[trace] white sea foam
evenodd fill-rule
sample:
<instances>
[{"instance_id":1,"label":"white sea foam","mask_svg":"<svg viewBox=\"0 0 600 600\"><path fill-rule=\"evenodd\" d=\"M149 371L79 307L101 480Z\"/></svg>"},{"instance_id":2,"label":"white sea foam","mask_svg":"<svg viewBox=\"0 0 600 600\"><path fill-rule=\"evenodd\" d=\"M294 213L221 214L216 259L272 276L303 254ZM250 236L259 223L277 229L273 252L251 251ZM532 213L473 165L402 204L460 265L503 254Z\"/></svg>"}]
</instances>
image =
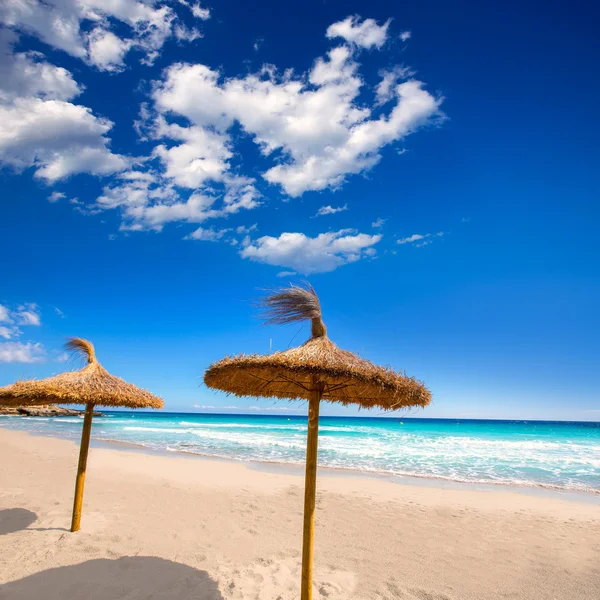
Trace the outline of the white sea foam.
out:
<instances>
[{"instance_id":1,"label":"white sea foam","mask_svg":"<svg viewBox=\"0 0 600 600\"><path fill-rule=\"evenodd\" d=\"M391 421L357 422L325 418L320 427L319 465L371 473L484 483L539 486L583 490L600 490L600 430L579 428L557 430L539 425L507 427L465 424L425 424L404 426ZM306 421L268 418L229 421L198 418L182 419L138 415L134 417L114 414L111 420L96 419L93 431L93 437L130 443L155 449L242 460L302 464L305 456L306 438ZM79 435L81 422L79 418L56 419L21 419L3 420L3 426L16 426L44 434Z\"/></svg>"}]
</instances>

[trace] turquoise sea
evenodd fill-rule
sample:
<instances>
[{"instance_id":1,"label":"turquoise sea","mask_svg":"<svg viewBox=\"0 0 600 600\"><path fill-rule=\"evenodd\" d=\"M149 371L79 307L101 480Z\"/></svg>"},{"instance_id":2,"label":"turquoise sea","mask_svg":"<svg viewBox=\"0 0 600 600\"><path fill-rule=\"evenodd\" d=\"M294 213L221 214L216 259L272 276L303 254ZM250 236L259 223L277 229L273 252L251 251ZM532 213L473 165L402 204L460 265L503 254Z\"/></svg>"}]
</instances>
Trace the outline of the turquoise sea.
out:
<instances>
[{"instance_id":1,"label":"turquoise sea","mask_svg":"<svg viewBox=\"0 0 600 600\"><path fill-rule=\"evenodd\" d=\"M320 417L319 465L362 472L438 479L464 482L547 487L600 493L600 423L568 422L423 419L409 418ZM245 461L303 464L307 426L305 417L173 413L105 412L108 416L94 419L92 435L94 439L127 443L162 451L187 453ZM75 439L81 435L82 418L36 418L0 417L0 426Z\"/></svg>"}]
</instances>

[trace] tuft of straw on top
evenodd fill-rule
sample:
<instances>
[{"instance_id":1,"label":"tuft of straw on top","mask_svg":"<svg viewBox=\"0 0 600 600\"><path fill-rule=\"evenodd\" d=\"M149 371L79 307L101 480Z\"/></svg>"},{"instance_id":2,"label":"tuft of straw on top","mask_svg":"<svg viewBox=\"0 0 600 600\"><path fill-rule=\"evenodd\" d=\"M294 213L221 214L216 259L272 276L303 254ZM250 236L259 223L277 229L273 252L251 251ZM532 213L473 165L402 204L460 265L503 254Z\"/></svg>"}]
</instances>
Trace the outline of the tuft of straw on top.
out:
<instances>
[{"instance_id":1,"label":"tuft of straw on top","mask_svg":"<svg viewBox=\"0 0 600 600\"><path fill-rule=\"evenodd\" d=\"M258 305L261 309L261 316L266 324L287 324L300 321L311 320L312 324L312 338L326 336L326 328L323 322L319 299L314 289L307 281L302 286L292 284L289 288L282 288L259 301Z\"/></svg>"},{"instance_id":2,"label":"tuft of straw on top","mask_svg":"<svg viewBox=\"0 0 600 600\"><path fill-rule=\"evenodd\" d=\"M87 340L81 338L73 337L66 342L65 347L67 350L71 351L73 356L86 358L89 365L90 364L96 361L95 350L93 344Z\"/></svg>"},{"instance_id":3,"label":"tuft of straw on top","mask_svg":"<svg viewBox=\"0 0 600 600\"><path fill-rule=\"evenodd\" d=\"M346 405L355 404L365 408L379 407L385 410L413 407L424 407L431 402L431 394L422 382L390 368L381 367L340 348L328 338L321 316L320 304L315 290L308 284L277 291L260 302L265 323L284 324L310 319L312 323L312 336L301 346L266 355L241 355L224 358L212 364L204 374L204 382L209 387L239 396L270 397L291 399L311 399L317 385L320 391L322 400Z\"/></svg>"}]
</instances>

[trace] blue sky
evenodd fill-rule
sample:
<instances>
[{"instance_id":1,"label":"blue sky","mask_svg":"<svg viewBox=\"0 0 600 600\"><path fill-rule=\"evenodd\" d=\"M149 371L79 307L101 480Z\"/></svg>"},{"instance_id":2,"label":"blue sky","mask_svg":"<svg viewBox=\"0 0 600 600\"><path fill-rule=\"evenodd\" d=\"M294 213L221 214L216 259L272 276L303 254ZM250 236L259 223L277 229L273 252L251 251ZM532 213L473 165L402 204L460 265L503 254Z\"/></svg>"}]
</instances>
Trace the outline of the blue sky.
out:
<instances>
[{"instance_id":1,"label":"blue sky","mask_svg":"<svg viewBox=\"0 0 600 600\"><path fill-rule=\"evenodd\" d=\"M120 0L71 0L46 2L6 0L0 10L0 140L1 186L0 386L21 377L45 377L69 367L60 346L69 335L92 339L102 362L111 372L163 396L169 410L303 412L303 406L224 397L201 386L203 369L225 354L283 349L306 338L309 327L265 328L256 321L251 303L264 289L308 278L319 292L330 337L343 347L422 379L433 391L434 403L418 416L600 420L600 332L598 91L597 9L581 3L547 3L541 13L535 3L417 2L260 2L249 11L246 3ZM355 414L355 410L325 406L324 414Z\"/></svg>"}]
</instances>

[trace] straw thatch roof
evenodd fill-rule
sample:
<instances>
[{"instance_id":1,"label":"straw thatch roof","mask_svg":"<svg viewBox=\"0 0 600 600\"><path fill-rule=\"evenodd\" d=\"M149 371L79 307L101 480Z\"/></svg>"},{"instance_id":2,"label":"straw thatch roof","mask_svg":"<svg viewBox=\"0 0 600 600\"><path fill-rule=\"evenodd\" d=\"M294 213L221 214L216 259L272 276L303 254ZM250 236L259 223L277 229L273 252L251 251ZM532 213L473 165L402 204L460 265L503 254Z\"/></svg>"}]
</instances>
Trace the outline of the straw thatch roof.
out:
<instances>
[{"instance_id":1,"label":"straw thatch roof","mask_svg":"<svg viewBox=\"0 0 600 600\"><path fill-rule=\"evenodd\" d=\"M89 341L78 338L71 338L66 345L68 349L87 358L88 364L81 370L64 373L57 376L41 380L19 381L11 385L0 388L0 404L7 406L51 404L85 404L90 403L102 406L118 406L132 408L163 408L163 400L147 391L137 387L109 374L97 361L93 345Z\"/></svg>"},{"instance_id":2,"label":"straw thatch roof","mask_svg":"<svg viewBox=\"0 0 600 600\"><path fill-rule=\"evenodd\" d=\"M316 384L322 389L322 400L346 404L357 404L366 408L376 407L390 409L414 406L424 407L430 403L431 395L422 382L388 368L380 367L336 346L327 336L326 328L322 320L319 300L311 285L304 287L295 286L270 296L263 301L263 315L267 323L281 324L310 319L312 326L312 337L301 346L268 355L241 355L225 358L211 365L204 375L205 385L239 396L272 397L292 399L302 398L309 399Z\"/></svg>"}]
</instances>

